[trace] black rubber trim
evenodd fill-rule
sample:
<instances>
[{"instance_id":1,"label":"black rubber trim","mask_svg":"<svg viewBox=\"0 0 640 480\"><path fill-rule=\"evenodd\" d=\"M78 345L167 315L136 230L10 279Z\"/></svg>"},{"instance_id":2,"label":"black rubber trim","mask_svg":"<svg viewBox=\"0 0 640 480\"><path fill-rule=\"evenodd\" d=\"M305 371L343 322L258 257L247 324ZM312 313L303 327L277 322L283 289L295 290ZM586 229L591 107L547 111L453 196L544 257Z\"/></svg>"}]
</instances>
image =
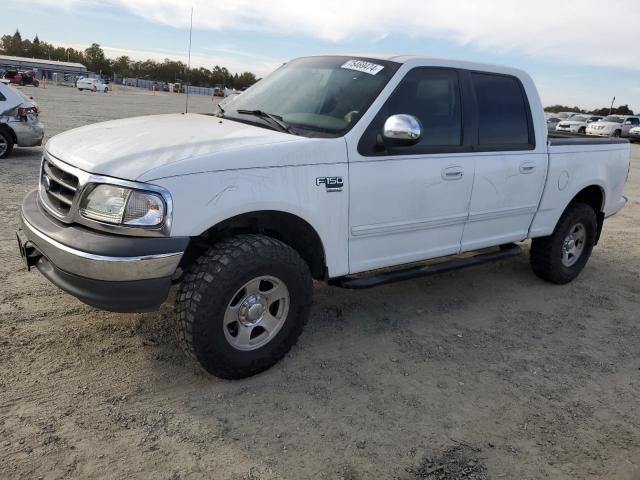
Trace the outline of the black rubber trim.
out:
<instances>
[{"instance_id":1,"label":"black rubber trim","mask_svg":"<svg viewBox=\"0 0 640 480\"><path fill-rule=\"evenodd\" d=\"M606 137L590 136L582 134L570 133L555 132L548 134L549 146L560 146L583 145L615 144L623 144L630 142L626 139L622 138Z\"/></svg>"},{"instance_id":2,"label":"black rubber trim","mask_svg":"<svg viewBox=\"0 0 640 480\"><path fill-rule=\"evenodd\" d=\"M167 298L171 285L171 276L162 278L132 281L108 281L98 280L82 277L65 272L51 263L46 257L41 256L35 265L43 276L61 289L89 305L100 309L117 312L145 312L157 310Z\"/></svg>"},{"instance_id":3,"label":"black rubber trim","mask_svg":"<svg viewBox=\"0 0 640 480\"><path fill-rule=\"evenodd\" d=\"M118 235L95 231L76 224L71 225L60 222L44 211L38 199L38 193L35 189L27 195L22 206L22 215L36 230L66 246L85 252L99 255L120 257L125 256L141 256L182 252L186 250L191 237L138 237Z\"/></svg>"}]
</instances>

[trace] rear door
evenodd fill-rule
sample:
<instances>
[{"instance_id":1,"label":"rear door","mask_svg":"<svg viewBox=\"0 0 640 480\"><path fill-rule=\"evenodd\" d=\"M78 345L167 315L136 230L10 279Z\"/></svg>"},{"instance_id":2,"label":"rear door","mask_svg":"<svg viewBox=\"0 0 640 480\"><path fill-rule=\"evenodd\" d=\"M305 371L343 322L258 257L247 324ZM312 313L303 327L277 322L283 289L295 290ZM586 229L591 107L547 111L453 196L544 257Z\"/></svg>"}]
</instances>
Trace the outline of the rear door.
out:
<instances>
[{"instance_id":1,"label":"rear door","mask_svg":"<svg viewBox=\"0 0 640 480\"><path fill-rule=\"evenodd\" d=\"M531 109L523 86L518 78L508 75L479 72L468 72L475 106L475 119L477 136L474 142L475 176L469 209L469 217L464 229L461 250L468 251L525 239L541 196L546 176L548 157L546 145L536 146Z\"/></svg>"}]
</instances>

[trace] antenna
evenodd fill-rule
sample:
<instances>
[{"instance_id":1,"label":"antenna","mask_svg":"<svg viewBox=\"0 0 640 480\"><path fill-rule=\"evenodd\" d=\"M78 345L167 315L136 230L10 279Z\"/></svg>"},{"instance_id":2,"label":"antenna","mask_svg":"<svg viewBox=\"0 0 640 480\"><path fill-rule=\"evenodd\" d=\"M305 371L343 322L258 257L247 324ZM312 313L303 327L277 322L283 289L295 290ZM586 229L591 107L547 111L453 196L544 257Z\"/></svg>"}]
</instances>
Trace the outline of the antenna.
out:
<instances>
[{"instance_id":1,"label":"antenna","mask_svg":"<svg viewBox=\"0 0 640 480\"><path fill-rule=\"evenodd\" d=\"M188 113L189 88L189 83L188 78L189 80L190 64L191 51L192 37L193 15L193 6L191 9L190 23L189 40L188 58L188 62L187 71L185 76L186 80L186 96L185 113Z\"/></svg>"}]
</instances>

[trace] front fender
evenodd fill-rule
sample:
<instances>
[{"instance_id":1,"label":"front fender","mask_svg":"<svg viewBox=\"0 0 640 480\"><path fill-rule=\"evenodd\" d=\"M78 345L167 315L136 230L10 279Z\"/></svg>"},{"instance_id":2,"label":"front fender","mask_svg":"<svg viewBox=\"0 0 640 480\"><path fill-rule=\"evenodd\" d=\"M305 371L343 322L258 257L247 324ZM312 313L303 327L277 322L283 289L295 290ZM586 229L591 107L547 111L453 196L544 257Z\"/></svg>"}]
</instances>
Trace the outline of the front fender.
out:
<instances>
[{"instance_id":1,"label":"front fender","mask_svg":"<svg viewBox=\"0 0 640 480\"><path fill-rule=\"evenodd\" d=\"M317 233L324 247L330 277L348 274L348 192L346 188L341 191L331 192L323 185L316 185L316 178L331 175L347 178L348 170L346 163L328 165L308 165L274 168L262 168L212 172L161 179L152 182L169 190L173 200L172 236L197 236L214 226L239 215L260 211L277 211L295 215L308 223Z\"/></svg>"}]
</instances>

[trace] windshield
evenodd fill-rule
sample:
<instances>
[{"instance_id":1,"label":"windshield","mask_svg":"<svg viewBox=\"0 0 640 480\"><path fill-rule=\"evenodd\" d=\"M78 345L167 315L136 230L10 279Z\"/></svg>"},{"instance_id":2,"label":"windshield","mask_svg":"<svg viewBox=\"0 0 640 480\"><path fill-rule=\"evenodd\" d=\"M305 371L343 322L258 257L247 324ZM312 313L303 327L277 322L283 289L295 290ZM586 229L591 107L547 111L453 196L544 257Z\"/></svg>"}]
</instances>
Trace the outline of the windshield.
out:
<instances>
[{"instance_id":1,"label":"windshield","mask_svg":"<svg viewBox=\"0 0 640 480\"><path fill-rule=\"evenodd\" d=\"M587 121L588 117L581 115L576 115L570 118L571 121L583 122Z\"/></svg>"},{"instance_id":2,"label":"windshield","mask_svg":"<svg viewBox=\"0 0 640 480\"><path fill-rule=\"evenodd\" d=\"M291 128L292 133L309 136L340 136L350 129L365 112L401 64L393 62L360 58L330 56L332 57L311 57L298 59L286 64L244 92L221 104L224 111L224 117L256 124L270 128L271 124L263 117L247 114L248 110L265 112L281 119Z\"/></svg>"},{"instance_id":3,"label":"windshield","mask_svg":"<svg viewBox=\"0 0 640 480\"><path fill-rule=\"evenodd\" d=\"M618 123L622 123L623 119L619 117L615 116L607 116L603 119L599 121L606 122L611 122Z\"/></svg>"}]
</instances>

